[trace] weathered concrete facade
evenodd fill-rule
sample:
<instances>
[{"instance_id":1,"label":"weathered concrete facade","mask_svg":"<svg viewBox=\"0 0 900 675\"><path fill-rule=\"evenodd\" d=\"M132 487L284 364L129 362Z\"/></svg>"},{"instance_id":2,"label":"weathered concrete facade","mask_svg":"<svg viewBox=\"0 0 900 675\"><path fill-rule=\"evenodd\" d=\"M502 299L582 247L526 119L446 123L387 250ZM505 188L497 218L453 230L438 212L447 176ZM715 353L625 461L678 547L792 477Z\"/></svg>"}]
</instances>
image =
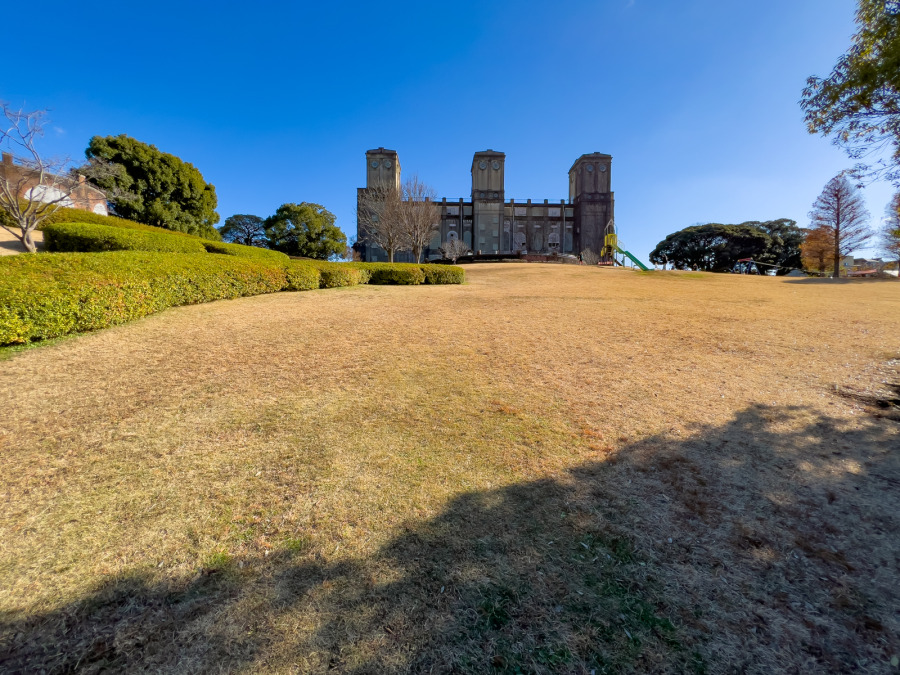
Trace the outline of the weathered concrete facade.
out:
<instances>
[{"instance_id":1,"label":"weathered concrete facade","mask_svg":"<svg viewBox=\"0 0 900 675\"><path fill-rule=\"evenodd\" d=\"M489 150L474 153L471 170L472 188L469 198L440 199L440 228L425 252L425 258L440 257L439 248L443 242L456 238L462 239L474 252L492 253L553 253L577 255L587 247L600 254L608 226L614 218L614 195L611 189L611 155L599 153L586 154L577 159L569 171L569 200L507 200L505 194L505 153ZM369 188L389 186L400 189L400 165L396 151L379 148L366 152L367 174L366 188L360 188L359 193ZM363 226L358 223L358 248L365 261L385 261L388 257L381 249L366 242ZM404 253L395 257L399 262L412 259Z\"/></svg>"}]
</instances>

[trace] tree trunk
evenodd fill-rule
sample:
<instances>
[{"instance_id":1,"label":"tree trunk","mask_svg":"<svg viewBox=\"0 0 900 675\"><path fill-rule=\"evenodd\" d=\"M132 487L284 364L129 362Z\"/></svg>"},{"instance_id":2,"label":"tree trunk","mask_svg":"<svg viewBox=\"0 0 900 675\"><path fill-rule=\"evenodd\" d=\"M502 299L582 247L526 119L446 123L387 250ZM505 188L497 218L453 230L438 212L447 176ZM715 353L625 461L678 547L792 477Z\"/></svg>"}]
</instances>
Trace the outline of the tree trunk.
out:
<instances>
[{"instance_id":1,"label":"tree trunk","mask_svg":"<svg viewBox=\"0 0 900 675\"><path fill-rule=\"evenodd\" d=\"M414 247L413 250L415 260L416 264L421 262L421 257L422 249L419 247Z\"/></svg>"},{"instance_id":2,"label":"tree trunk","mask_svg":"<svg viewBox=\"0 0 900 675\"><path fill-rule=\"evenodd\" d=\"M31 231L26 229L21 237L21 240L27 252L31 253L35 253L37 249L35 244L31 237Z\"/></svg>"},{"instance_id":3,"label":"tree trunk","mask_svg":"<svg viewBox=\"0 0 900 675\"><path fill-rule=\"evenodd\" d=\"M835 237L834 250L834 265L833 278L840 278L840 272L840 236L839 228L835 228L834 237Z\"/></svg>"},{"instance_id":4,"label":"tree trunk","mask_svg":"<svg viewBox=\"0 0 900 675\"><path fill-rule=\"evenodd\" d=\"M389 263L393 263L394 261L394 249L390 249L388 252L389 258Z\"/></svg>"}]
</instances>

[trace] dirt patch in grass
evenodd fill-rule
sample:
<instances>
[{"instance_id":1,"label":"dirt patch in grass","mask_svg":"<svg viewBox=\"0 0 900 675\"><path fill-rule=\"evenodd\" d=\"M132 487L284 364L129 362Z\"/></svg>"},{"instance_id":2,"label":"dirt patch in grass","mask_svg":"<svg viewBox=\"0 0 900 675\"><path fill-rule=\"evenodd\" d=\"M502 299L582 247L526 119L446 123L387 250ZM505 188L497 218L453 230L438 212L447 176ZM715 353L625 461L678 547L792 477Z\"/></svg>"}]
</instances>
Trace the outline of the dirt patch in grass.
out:
<instances>
[{"instance_id":1,"label":"dirt patch in grass","mask_svg":"<svg viewBox=\"0 0 900 675\"><path fill-rule=\"evenodd\" d=\"M0 255L12 255L26 252L25 247L17 237L5 229L0 228ZM44 249L43 232L36 230L31 233L32 241L36 244L39 251Z\"/></svg>"},{"instance_id":2,"label":"dirt patch in grass","mask_svg":"<svg viewBox=\"0 0 900 675\"><path fill-rule=\"evenodd\" d=\"M257 297L171 310L139 322L14 355L0 364L0 400L7 413L0 425L0 658L14 670L80 671L425 672L885 672L898 653L898 425L858 396L886 391L898 381L897 283L804 284L769 278L664 274L556 266L498 264L467 267L469 284L459 287L366 287Z\"/></svg>"}]
</instances>

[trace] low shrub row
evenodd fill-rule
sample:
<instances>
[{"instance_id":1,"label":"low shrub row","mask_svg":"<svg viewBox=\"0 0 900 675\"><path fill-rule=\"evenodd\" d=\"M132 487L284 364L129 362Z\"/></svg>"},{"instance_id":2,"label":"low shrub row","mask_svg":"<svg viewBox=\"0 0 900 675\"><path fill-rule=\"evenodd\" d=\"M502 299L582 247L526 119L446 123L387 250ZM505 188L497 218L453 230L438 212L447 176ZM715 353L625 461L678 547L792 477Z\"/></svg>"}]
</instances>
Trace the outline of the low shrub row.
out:
<instances>
[{"instance_id":1,"label":"low shrub row","mask_svg":"<svg viewBox=\"0 0 900 675\"><path fill-rule=\"evenodd\" d=\"M461 283L464 278L462 270L448 266L328 263L272 257L249 257L238 254L208 255L204 254L145 251L123 251L6 256L0 259L0 345L22 343L108 327L148 315L169 307L281 291L296 291L368 283Z\"/></svg>"},{"instance_id":2,"label":"low shrub row","mask_svg":"<svg viewBox=\"0 0 900 675\"><path fill-rule=\"evenodd\" d=\"M406 285L431 284L462 284L465 280L465 271L458 266L408 263L343 263L345 265L365 270L371 275L368 283L379 285L391 285L395 284Z\"/></svg>"},{"instance_id":3,"label":"low shrub row","mask_svg":"<svg viewBox=\"0 0 900 675\"><path fill-rule=\"evenodd\" d=\"M47 250L55 252L92 252L122 250L192 253L211 253L281 262L286 264L288 257L280 252L262 248L205 240L186 234L145 225L112 216L104 216L85 211L63 208L54 213L43 226ZM464 282L464 271L457 266L404 263L334 263L306 260L319 270L321 288L330 288L370 283L379 285L392 284L412 285L425 284L458 284Z\"/></svg>"},{"instance_id":4,"label":"low shrub row","mask_svg":"<svg viewBox=\"0 0 900 675\"><path fill-rule=\"evenodd\" d=\"M184 236L176 236L166 231L153 231L133 229L83 222L75 223L52 223L43 225L44 240L47 252L92 252L115 251L149 251L173 253L206 253L207 249L203 241L197 238Z\"/></svg>"},{"instance_id":5,"label":"low shrub row","mask_svg":"<svg viewBox=\"0 0 900 675\"><path fill-rule=\"evenodd\" d=\"M266 259L276 261L285 262L289 260L288 256L282 252L264 248L251 246L205 240L201 240L206 252L241 257L260 259Z\"/></svg>"},{"instance_id":6,"label":"low shrub row","mask_svg":"<svg viewBox=\"0 0 900 675\"><path fill-rule=\"evenodd\" d=\"M345 263L336 263L314 260L305 261L317 268L320 273L320 288L331 288L352 286L370 283L371 273L366 269Z\"/></svg>"},{"instance_id":7,"label":"low shrub row","mask_svg":"<svg viewBox=\"0 0 900 675\"><path fill-rule=\"evenodd\" d=\"M183 253L211 253L250 258L271 260L285 263L290 259L283 253L269 249L205 240L180 233L145 226L140 229L128 228L118 225L99 224L86 222L47 223L43 228L46 249L50 252L91 252L132 250ZM123 222L131 222L120 219L111 219ZM96 218L104 217L88 213Z\"/></svg>"},{"instance_id":8,"label":"low shrub row","mask_svg":"<svg viewBox=\"0 0 900 675\"><path fill-rule=\"evenodd\" d=\"M0 344L21 343L107 327L142 317L169 307L288 290L311 290L319 287L319 272L312 266L293 261L283 264L237 257L170 253L164 255L141 251L120 251L105 253L73 253L49 255L26 255L3 257L0 265Z\"/></svg>"},{"instance_id":9,"label":"low shrub row","mask_svg":"<svg viewBox=\"0 0 900 675\"><path fill-rule=\"evenodd\" d=\"M463 268L453 265L446 265L426 264L421 266L425 276L425 283L435 285L463 284L465 281L465 272Z\"/></svg>"},{"instance_id":10,"label":"low shrub row","mask_svg":"<svg viewBox=\"0 0 900 675\"><path fill-rule=\"evenodd\" d=\"M440 265L340 263L291 259L279 251L204 240L194 236L73 209L59 209L42 227L48 254L11 256L0 259L0 345L33 341L112 326L174 306L280 291L297 291L372 283L386 284L463 283L463 269Z\"/></svg>"},{"instance_id":11,"label":"low shrub row","mask_svg":"<svg viewBox=\"0 0 900 675\"><path fill-rule=\"evenodd\" d=\"M185 233L144 224L113 216L106 216L79 209L61 207L51 214L43 221L39 229L43 230L49 225L64 223L87 223L112 227L162 233L186 238L197 239L197 237Z\"/></svg>"},{"instance_id":12,"label":"low shrub row","mask_svg":"<svg viewBox=\"0 0 900 675\"><path fill-rule=\"evenodd\" d=\"M368 270L370 277L369 283L377 285L417 285L425 283L426 277L421 265L409 263L352 263L356 268Z\"/></svg>"},{"instance_id":13,"label":"low shrub row","mask_svg":"<svg viewBox=\"0 0 900 675\"><path fill-rule=\"evenodd\" d=\"M320 271L314 266L305 261L288 260L282 267L285 272L285 284L281 290L290 291L297 291L312 290L320 288Z\"/></svg>"}]
</instances>

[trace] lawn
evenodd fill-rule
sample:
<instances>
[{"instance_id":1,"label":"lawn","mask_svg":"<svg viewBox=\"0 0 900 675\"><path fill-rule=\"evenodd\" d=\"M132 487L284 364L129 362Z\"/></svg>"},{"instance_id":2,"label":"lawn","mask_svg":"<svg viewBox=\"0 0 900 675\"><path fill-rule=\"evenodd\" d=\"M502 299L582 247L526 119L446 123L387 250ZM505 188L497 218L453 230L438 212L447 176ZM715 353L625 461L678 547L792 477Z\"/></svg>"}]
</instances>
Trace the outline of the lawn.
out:
<instances>
[{"instance_id":1,"label":"lawn","mask_svg":"<svg viewBox=\"0 0 900 675\"><path fill-rule=\"evenodd\" d=\"M466 286L369 286L267 295L171 309L129 324L14 353L0 364L0 567L0 663L11 672L330 672L349 673L890 672L900 649L900 420L896 403L900 372L900 283L785 279L526 264L469 265Z\"/></svg>"}]
</instances>

